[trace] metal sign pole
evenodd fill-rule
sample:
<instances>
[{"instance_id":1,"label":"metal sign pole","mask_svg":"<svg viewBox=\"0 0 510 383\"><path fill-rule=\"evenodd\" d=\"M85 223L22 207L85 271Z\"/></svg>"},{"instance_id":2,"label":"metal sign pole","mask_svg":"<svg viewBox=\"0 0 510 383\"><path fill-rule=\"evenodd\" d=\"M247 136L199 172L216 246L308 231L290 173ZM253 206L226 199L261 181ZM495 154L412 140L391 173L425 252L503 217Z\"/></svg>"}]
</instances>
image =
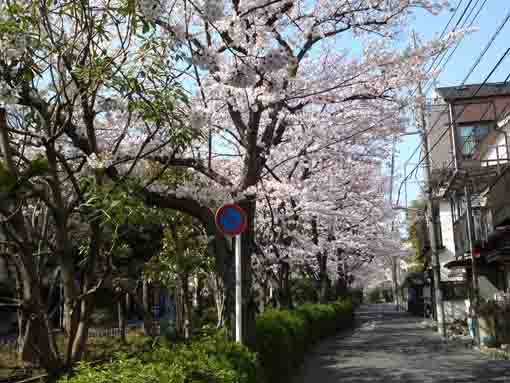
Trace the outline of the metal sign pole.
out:
<instances>
[{"instance_id":1,"label":"metal sign pole","mask_svg":"<svg viewBox=\"0 0 510 383\"><path fill-rule=\"evenodd\" d=\"M236 286L235 292L236 300L235 298L236 312L236 341L242 344L242 290L241 257L241 234L235 235L235 252Z\"/></svg>"}]
</instances>

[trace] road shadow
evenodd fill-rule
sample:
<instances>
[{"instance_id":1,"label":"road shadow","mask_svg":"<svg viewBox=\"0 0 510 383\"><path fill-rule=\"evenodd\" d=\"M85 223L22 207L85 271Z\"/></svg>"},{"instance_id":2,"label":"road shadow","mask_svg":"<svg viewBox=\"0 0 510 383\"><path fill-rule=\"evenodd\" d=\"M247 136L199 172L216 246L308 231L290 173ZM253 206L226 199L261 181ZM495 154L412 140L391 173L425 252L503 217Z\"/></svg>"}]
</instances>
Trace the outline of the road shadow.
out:
<instances>
[{"instance_id":1,"label":"road shadow","mask_svg":"<svg viewBox=\"0 0 510 383\"><path fill-rule=\"evenodd\" d=\"M448 382L466 383L479 382L483 383L510 382L510 362L490 360L483 355L461 345L444 341L432 330L420 326L424 319L411 316L406 313L391 311L386 307L378 307L362 306L357 313L357 326L353 331L340 334L321 343L314 349L297 375L293 383L343 383L388 382L425 383Z\"/></svg>"}]
</instances>

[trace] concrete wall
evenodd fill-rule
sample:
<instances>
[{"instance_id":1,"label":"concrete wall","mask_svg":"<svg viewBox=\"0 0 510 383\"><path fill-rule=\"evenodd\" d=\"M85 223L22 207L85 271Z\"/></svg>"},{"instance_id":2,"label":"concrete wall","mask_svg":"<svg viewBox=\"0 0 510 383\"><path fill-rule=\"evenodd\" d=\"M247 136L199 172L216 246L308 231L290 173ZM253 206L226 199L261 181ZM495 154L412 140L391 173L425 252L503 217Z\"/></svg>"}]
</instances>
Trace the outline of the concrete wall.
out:
<instances>
[{"instance_id":1,"label":"concrete wall","mask_svg":"<svg viewBox=\"0 0 510 383\"><path fill-rule=\"evenodd\" d=\"M439 253L441 268L441 280L446 281L462 280L458 277L450 277L449 275L451 271L443 266L447 263L455 259L455 246L454 233L450 205L449 201L444 200L439 202L439 215L444 249L442 249Z\"/></svg>"},{"instance_id":2,"label":"concrete wall","mask_svg":"<svg viewBox=\"0 0 510 383\"><path fill-rule=\"evenodd\" d=\"M507 163L509 158L508 153L507 141L505 132L498 132L493 137L489 137L490 142L487 143L487 150L482 157L482 166L492 166Z\"/></svg>"},{"instance_id":3,"label":"concrete wall","mask_svg":"<svg viewBox=\"0 0 510 383\"><path fill-rule=\"evenodd\" d=\"M443 243L444 249L439 253L441 268L441 281L456 281L463 280L462 276L452 276L450 275L453 270L449 270L443 266L450 261L455 260L455 243L450 204L448 200L442 200L439 205L439 213ZM444 300L445 322L450 323L457 319L465 319L467 316L467 308L464 300Z\"/></svg>"},{"instance_id":4,"label":"concrete wall","mask_svg":"<svg viewBox=\"0 0 510 383\"><path fill-rule=\"evenodd\" d=\"M432 148L437 142L437 146L430 150L431 170L442 169L452 162L451 145L451 136L449 131L441 138L440 138L447 128L449 130L449 117L448 106L445 104L435 104L433 105L426 105L425 110L426 128L428 132L428 140L429 148Z\"/></svg>"},{"instance_id":5,"label":"concrete wall","mask_svg":"<svg viewBox=\"0 0 510 383\"><path fill-rule=\"evenodd\" d=\"M510 101L509 96L499 96L497 97L492 97L462 100L457 100L453 108L457 123L466 123L482 121L496 121L503 116L502 115Z\"/></svg>"},{"instance_id":6,"label":"concrete wall","mask_svg":"<svg viewBox=\"0 0 510 383\"><path fill-rule=\"evenodd\" d=\"M479 285L480 297L484 299L494 299L494 295L498 292L498 290L488 279L488 278L482 275L483 276L479 276Z\"/></svg>"}]
</instances>

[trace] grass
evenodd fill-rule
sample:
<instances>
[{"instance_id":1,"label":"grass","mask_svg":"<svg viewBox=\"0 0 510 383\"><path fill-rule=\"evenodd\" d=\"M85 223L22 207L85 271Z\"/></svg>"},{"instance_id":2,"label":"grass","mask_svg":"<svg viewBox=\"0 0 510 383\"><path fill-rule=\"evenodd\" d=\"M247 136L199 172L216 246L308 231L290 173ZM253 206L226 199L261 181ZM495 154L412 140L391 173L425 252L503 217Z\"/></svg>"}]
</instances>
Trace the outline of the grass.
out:
<instances>
[{"instance_id":1,"label":"grass","mask_svg":"<svg viewBox=\"0 0 510 383\"><path fill-rule=\"evenodd\" d=\"M142 330L137 329L128 330L125 344L121 342L120 337L100 337L88 338L87 347L84 357L84 361L94 361L107 359L117 352L133 353L141 349L142 345L147 339ZM19 360L16 352L10 349L0 347L0 381L14 374L20 373L27 371ZM65 347L65 339L63 335L58 335L56 339L58 349L60 354L63 354ZM32 369L28 372L34 376L44 374L44 370L38 369Z\"/></svg>"}]
</instances>

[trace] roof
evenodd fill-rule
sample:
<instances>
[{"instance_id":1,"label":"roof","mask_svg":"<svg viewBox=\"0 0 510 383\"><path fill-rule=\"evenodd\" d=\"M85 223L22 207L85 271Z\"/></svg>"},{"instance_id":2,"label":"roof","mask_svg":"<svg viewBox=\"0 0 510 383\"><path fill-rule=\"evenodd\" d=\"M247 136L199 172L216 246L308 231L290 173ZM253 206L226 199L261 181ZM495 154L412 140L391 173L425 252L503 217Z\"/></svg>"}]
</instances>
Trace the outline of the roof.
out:
<instances>
[{"instance_id":1,"label":"roof","mask_svg":"<svg viewBox=\"0 0 510 383\"><path fill-rule=\"evenodd\" d=\"M454 260L450 261L443 265L444 268L451 269L458 269L471 268L472 266L472 261L471 257L466 257L466 258ZM477 265L480 266L485 264L485 262L484 258L477 258L476 261Z\"/></svg>"},{"instance_id":2,"label":"roof","mask_svg":"<svg viewBox=\"0 0 510 383\"><path fill-rule=\"evenodd\" d=\"M444 268L451 269L462 268L471 267L471 259L465 258L466 259L462 259L454 260L450 261L443 265Z\"/></svg>"},{"instance_id":3,"label":"roof","mask_svg":"<svg viewBox=\"0 0 510 383\"><path fill-rule=\"evenodd\" d=\"M501 96L510 96L510 83L499 82L497 83L473 84L460 86L435 88L436 90L445 101L449 101L466 99L477 98Z\"/></svg>"}]
</instances>

